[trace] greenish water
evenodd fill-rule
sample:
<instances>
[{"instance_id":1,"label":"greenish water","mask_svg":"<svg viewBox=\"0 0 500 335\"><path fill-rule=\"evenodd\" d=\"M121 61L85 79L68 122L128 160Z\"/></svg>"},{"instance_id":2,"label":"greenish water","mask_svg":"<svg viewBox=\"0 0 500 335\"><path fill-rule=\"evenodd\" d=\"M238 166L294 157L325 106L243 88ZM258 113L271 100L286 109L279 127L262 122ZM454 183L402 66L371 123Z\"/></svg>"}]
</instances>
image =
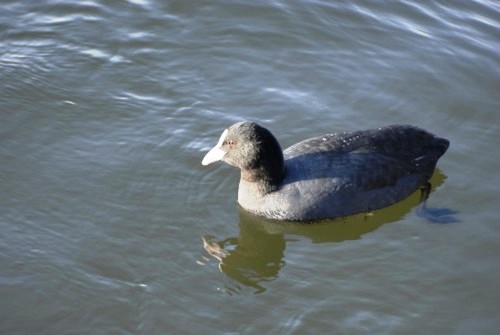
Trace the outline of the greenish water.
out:
<instances>
[{"instance_id":1,"label":"greenish water","mask_svg":"<svg viewBox=\"0 0 500 335\"><path fill-rule=\"evenodd\" d=\"M373 4L320 1L180 1L133 0L108 3L101 1L3 1L0 25L0 334L255 334L262 333L285 334L496 334L500 326L499 305L500 255L497 207L499 153L500 7L494 2L482 1L424 4L401 2ZM227 125L246 119L257 121L273 131L283 147L323 133L376 127L396 123L415 124L451 141L451 147L438 164L426 211L418 207L419 191L403 202L371 214L307 226L278 224L240 212L236 204L238 171L222 164L202 168L201 159ZM431 221L441 208L453 213L451 223L441 224Z\"/></svg>"}]
</instances>

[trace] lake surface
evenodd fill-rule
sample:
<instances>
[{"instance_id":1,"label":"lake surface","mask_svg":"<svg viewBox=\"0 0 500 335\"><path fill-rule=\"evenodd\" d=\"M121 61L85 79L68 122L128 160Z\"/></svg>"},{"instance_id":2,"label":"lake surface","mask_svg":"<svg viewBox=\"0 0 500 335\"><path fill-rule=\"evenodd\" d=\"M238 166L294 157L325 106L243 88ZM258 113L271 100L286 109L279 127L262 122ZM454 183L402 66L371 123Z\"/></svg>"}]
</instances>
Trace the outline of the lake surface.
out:
<instances>
[{"instance_id":1,"label":"lake surface","mask_svg":"<svg viewBox=\"0 0 500 335\"><path fill-rule=\"evenodd\" d=\"M0 334L496 334L500 328L500 227L498 209L500 125L500 5L494 1L413 2L251 1L6 1L0 5ZM439 162L426 208L419 206L420 192L390 208L349 218L310 225L271 223L239 210L236 201L239 171L222 163L202 168L201 160L207 150L216 143L223 129L240 120L255 120L270 129L285 147L307 138L331 132L372 128L394 123L415 124L451 141L451 147Z\"/></svg>"}]
</instances>

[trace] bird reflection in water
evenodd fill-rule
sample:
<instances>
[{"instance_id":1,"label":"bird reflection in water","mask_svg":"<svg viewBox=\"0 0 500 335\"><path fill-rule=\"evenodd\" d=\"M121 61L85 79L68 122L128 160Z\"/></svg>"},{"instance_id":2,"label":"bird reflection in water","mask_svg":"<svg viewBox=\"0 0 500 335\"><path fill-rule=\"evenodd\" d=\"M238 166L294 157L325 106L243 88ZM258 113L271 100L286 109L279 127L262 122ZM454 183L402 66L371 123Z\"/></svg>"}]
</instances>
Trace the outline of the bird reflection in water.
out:
<instances>
[{"instance_id":1,"label":"bird reflection in water","mask_svg":"<svg viewBox=\"0 0 500 335\"><path fill-rule=\"evenodd\" d=\"M259 225L244 219L240 216L240 232L238 237L226 239L222 241L213 241L210 236L202 236L203 245L208 254L219 261L219 269L229 277L236 280L236 285L226 285L225 291L230 294L239 292L242 288L240 284L255 289L255 293L260 293L265 291L263 283L274 280L278 275L280 270L285 264L284 258L285 242L283 234L271 234L262 229ZM244 214L242 210L240 214Z\"/></svg>"},{"instance_id":2,"label":"bird reflection in water","mask_svg":"<svg viewBox=\"0 0 500 335\"><path fill-rule=\"evenodd\" d=\"M203 246L207 253L218 261L220 271L233 280L231 285L225 285L224 290L229 294L239 293L245 287L253 288L255 294L266 292L266 285L278 278L280 270L286 265L284 256L287 242L293 241L293 236L303 236L315 243L340 242L359 239L364 235L375 230L384 224L398 221L410 212L415 206L420 205L417 214L427 218L429 222L441 222L436 213L443 216L442 223L455 222L453 216L456 212L445 209L437 210L425 207L425 200L429 194L444 182L445 176L437 169L427 188L417 191L409 197L398 203L383 209L368 213L364 213L340 219L324 221L309 224L287 223L267 219L253 215L240 208L239 213L239 225L240 231L238 236L216 241L212 236L206 235L202 237Z\"/></svg>"}]
</instances>

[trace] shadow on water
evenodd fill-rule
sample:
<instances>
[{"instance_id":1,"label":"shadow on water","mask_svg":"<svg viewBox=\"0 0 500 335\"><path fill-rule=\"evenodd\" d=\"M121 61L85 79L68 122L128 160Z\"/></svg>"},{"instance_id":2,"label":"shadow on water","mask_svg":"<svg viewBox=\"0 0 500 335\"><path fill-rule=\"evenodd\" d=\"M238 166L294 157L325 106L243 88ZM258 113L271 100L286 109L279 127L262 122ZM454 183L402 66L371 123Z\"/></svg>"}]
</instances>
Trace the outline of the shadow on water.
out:
<instances>
[{"instance_id":1,"label":"shadow on water","mask_svg":"<svg viewBox=\"0 0 500 335\"><path fill-rule=\"evenodd\" d=\"M254 288L254 293L263 293L266 289L266 283L273 281L279 276L279 272L286 264L284 257L287 242L293 240L292 236L300 236L305 237L313 243L340 242L356 240L385 224L399 221L416 206L422 207L416 210L420 216L428 218L430 222L439 222L439 213L443 214L446 218L442 223L455 222L453 216L456 212L444 209L435 210L425 207L425 201L430 193L442 184L446 177L437 169L430 181L429 188L416 191L409 197L398 203L377 211L355 215L349 217L306 224L306 223L287 222L271 220L253 215L239 208L239 225L240 231L238 237L231 237L220 240L208 235L202 237L204 250L219 262L219 270L237 282L233 285L226 285L225 289L228 294L238 293L244 287ZM426 211L431 211L430 216Z\"/></svg>"}]
</instances>

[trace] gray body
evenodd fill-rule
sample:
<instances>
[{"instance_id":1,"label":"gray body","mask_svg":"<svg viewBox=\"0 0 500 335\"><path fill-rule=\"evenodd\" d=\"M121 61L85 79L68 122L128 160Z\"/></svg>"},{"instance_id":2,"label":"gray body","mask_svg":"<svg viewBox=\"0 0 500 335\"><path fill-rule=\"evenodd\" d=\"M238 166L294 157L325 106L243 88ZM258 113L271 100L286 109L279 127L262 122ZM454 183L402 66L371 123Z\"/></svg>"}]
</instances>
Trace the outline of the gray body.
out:
<instances>
[{"instance_id":1,"label":"gray body","mask_svg":"<svg viewBox=\"0 0 500 335\"><path fill-rule=\"evenodd\" d=\"M286 149L282 154L282 170L277 181L263 181L260 177L261 171L276 170L279 164L264 163L259 166L246 162L238 155L228 155L222 159L230 164L240 167L242 171L238 192L238 203L245 209L255 214L274 219L307 221L341 217L382 208L405 198L416 190L431 177L438 159L448 148L449 142L416 127L396 125L382 128L348 133L329 134L302 141ZM266 139L256 141L257 146L266 146ZM252 148L244 148L245 156L252 152ZM257 155L269 157L269 152L262 154L259 150ZM231 137L231 128L245 123L240 123L231 127L227 136ZM272 155L280 155L276 149ZM238 140L249 140L242 136ZM272 156L264 160L273 160Z\"/></svg>"}]
</instances>

